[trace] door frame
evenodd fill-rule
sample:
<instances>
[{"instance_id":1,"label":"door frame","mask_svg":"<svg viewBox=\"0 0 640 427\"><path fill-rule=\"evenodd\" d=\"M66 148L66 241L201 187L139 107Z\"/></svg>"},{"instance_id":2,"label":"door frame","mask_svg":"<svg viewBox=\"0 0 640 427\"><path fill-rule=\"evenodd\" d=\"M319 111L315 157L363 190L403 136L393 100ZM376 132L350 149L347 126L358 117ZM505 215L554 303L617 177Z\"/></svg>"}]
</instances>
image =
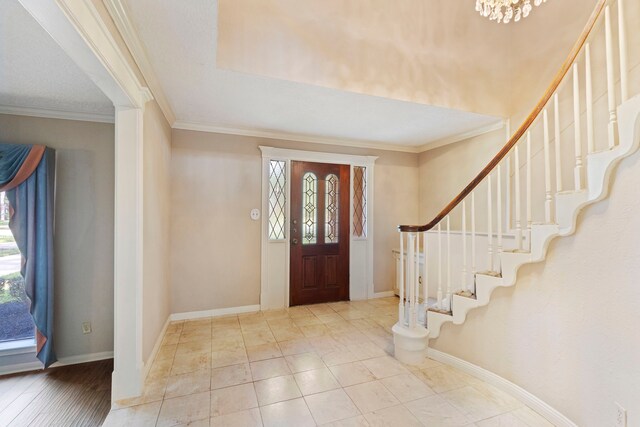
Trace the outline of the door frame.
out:
<instances>
[{"instance_id":1,"label":"door frame","mask_svg":"<svg viewBox=\"0 0 640 427\"><path fill-rule=\"evenodd\" d=\"M349 271L349 294L351 300L361 300L374 297L373 269L374 177L374 166L378 156L366 156L287 149L265 146L259 146L262 153L262 202L261 241L261 287L260 304L262 310L285 308L289 306L290 278L290 247L289 243L290 229L290 211L291 189L290 181L292 161L339 164L350 166L350 192L349 215L350 220ZM269 165L271 160L285 161L286 180L285 189L286 198L285 209L285 238L280 240L269 240L268 229ZM353 237L353 167L366 167L366 237Z\"/></svg>"}]
</instances>

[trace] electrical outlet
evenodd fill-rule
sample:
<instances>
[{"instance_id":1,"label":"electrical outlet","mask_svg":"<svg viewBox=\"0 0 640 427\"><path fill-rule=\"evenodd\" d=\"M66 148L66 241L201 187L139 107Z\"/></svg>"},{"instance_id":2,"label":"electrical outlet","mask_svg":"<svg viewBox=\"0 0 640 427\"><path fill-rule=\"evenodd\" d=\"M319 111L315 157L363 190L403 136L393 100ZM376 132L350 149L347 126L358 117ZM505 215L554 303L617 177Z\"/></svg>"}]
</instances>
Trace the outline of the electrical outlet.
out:
<instances>
[{"instance_id":1,"label":"electrical outlet","mask_svg":"<svg viewBox=\"0 0 640 427\"><path fill-rule=\"evenodd\" d=\"M89 334L92 332L91 323L92 322L83 322L82 325L82 330L83 334Z\"/></svg>"},{"instance_id":2,"label":"electrical outlet","mask_svg":"<svg viewBox=\"0 0 640 427\"><path fill-rule=\"evenodd\" d=\"M617 427L627 427L627 412L619 403L615 402L614 403L616 407L616 420L614 426Z\"/></svg>"}]
</instances>

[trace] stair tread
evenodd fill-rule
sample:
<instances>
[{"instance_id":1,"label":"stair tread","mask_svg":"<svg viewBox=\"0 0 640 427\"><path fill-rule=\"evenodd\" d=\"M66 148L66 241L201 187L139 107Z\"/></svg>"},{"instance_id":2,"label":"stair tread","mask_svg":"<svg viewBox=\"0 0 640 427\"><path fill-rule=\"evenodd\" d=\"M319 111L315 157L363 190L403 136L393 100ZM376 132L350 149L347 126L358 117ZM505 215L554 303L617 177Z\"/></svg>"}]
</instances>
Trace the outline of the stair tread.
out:
<instances>
[{"instance_id":1,"label":"stair tread","mask_svg":"<svg viewBox=\"0 0 640 427\"><path fill-rule=\"evenodd\" d=\"M481 275L499 278L502 278L502 274L501 272L493 271L480 271L482 272L477 272L476 275Z\"/></svg>"}]
</instances>

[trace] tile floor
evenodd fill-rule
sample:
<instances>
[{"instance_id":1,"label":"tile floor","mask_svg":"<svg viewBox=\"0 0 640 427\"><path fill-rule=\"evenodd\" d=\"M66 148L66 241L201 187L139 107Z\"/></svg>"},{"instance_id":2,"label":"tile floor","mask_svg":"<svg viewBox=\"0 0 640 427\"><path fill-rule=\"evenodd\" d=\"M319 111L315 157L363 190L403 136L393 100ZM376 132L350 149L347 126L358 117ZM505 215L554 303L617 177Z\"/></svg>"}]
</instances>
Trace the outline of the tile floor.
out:
<instances>
[{"instance_id":1,"label":"tile floor","mask_svg":"<svg viewBox=\"0 0 640 427\"><path fill-rule=\"evenodd\" d=\"M397 298L294 307L289 309L171 323L148 376L142 397L119 403L106 419L104 426L209 426L242 427L265 426L430 426L523 427L552 426L548 422L518 401L495 388L464 373L429 359L417 367L403 365L393 358L393 340L389 330L396 320Z\"/></svg>"}]
</instances>

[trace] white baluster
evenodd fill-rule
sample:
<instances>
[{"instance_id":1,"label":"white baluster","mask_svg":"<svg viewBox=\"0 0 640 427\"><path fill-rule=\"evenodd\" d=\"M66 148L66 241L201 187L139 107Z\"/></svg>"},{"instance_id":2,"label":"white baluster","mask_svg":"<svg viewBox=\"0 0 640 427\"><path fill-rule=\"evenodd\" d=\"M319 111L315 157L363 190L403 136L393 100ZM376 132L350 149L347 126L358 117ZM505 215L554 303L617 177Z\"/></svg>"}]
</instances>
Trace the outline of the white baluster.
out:
<instances>
[{"instance_id":1,"label":"white baluster","mask_svg":"<svg viewBox=\"0 0 640 427\"><path fill-rule=\"evenodd\" d=\"M461 278L462 278L462 292L466 294L468 292L467 281L467 243L466 239L467 235L466 222L466 199L462 199L462 254L463 258Z\"/></svg>"},{"instance_id":2,"label":"white baluster","mask_svg":"<svg viewBox=\"0 0 640 427\"><path fill-rule=\"evenodd\" d=\"M473 293L475 294L476 291L475 286L475 274L477 273L476 258L476 232L475 209L475 193L476 192L472 191L471 196L471 250L471 266L472 278L474 286Z\"/></svg>"},{"instance_id":3,"label":"white baluster","mask_svg":"<svg viewBox=\"0 0 640 427\"><path fill-rule=\"evenodd\" d=\"M522 250L523 247L522 242L523 233L522 230L522 220L521 197L521 190L520 167L519 145L518 147L517 143L514 150L515 166L515 210L516 240L516 244L517 250Z\"/></svg>"},{"instance_id":4,"label":"white baluster","mask_svg":"<svg viewBox=\"0 0 640 427\"><path fill-rule=\"evenodd\" d=\"M428 309L428 297L429 293L428 292L429 284L427 264L428 256L427 258L428 253L427 248L427 232L423 232L423 276L422 274L423 280L423 296L425 317L424 320L424 326L427 327L427 317L426 312Z\"/></svg>"},{"instance_id":5,"label":"white baluster","mask_svg":"<svg viewBox=\"0 0 640 427\"><path fill-rule=\"evenodd\" d=\"M441 231L441 223L438 223L437 229L438 251L438 277L437 300L437 308L441 310L443 307L442 303L443 298L442 285L442 254Z\"/></svg>"},{"instance_id":6,"label":"white baluster","mask_svg":"<svg viewBox=\"0 0 640 427\"><path fill-rule=\"evenodd\" d=\"M575 190L578 191L582 190L582 156L581 133L580 103L579 82L579 74L578 65L574 63L573 70L573 84L574 106L574 133L575 165L574 174L575 186Z\"/></svg>"},{"instance_id":7,"label":"white baluster","mask_svg":"<svg viewBox=\"0 0 640 427\"><path fill-rule=\"evenodd\" d=\"M624 7L625 0L618 0L618 22L619 42L621 85L621 102L625 102L629 98L628 81L628 62L627 58L628 56L625 15L625 5Z\"/></svg>"},{"instance_id":8,"label":"white baluster","mask_svg":"<svg viewBox=\"0 0 640 427\"><path fill-rule=\"evenodd\" d=\"M545 179L545 223L550 224L552 220L552 205L551 182L551 173L549 141L549 136L548 113L546 108L543 112L544 144Z\"/></svg>"},{"instance_id":9,"label":"white baluster","mask_svg":"<svg viewBox=\"0 0 640 427\"><path fill-rule=\"evenodd\" d=\"M611 149L617 145L617 123L616 100L615 85L614 68L613 45L613 41L611 25L610 7L608 4L605 8L605 27L606 49L607 81L608 103L609 116L608 133L609 148Z\"/></svg>"},{"instance_id":10,"label":"white baluster","mask_svg":"<svg viewBox=\"0 0 640 427\"><path fill-rule=\"evenodd\" d=\"M527 233L526 238L529 245L529 249L531 249L531 237L532 215L532 188L531 153L531 135L530 131L527 132L526 147L526 197L527 211L526 215L527 225Z\"/></svg>"},{"instance_id":11,"label":"white baluster","mask_svg":"<svg viewBox=\"0 0 640 427\"><path fill-rule=\"evenodd\" d=\"M405 269L404 262L404 233L400 232L400 273L399 296L399 311L398 315L400 324L404 325L405 317L404 310L405 312L404 299L404 291L406 284L405 285L404 270Z\"/></svg>"},{"instance_id":12,"label":"white baluster","mask_svg":"<svg viewBox=\"0 0 640 427\"><path fill-rule=\"evenodd\" d=\"M590 43L587 43L585 47L585 64L586 96L586 109L587 131L587 140L588 154L594 153L595 151L594 131L593 112L593 93L592 84L591 61Z\"/></svg>"},{"instance_id":13,"label":"white baluster","mask_svg":"<svg viewBox=\"0 0 640 427\"><path fill-rule=\"evenodd\" d=\"M450 226L450 217L448 214L446 218L447 236L447 299L448 303L447 306L447 310L450 311L451 309L451 299L452 295L451 282L451 249Z\"/></svg>"},{"instance_id":14,"label":"white baluster","mask_svg":"<svg viewBox=\"0 0 640 427\"><path fill-rule=\"evenodd\" d=\"M493 272L493 228L492 199L492 182L491 173L487 177L487 209L488 245L488 270Z\"/></svg>"},{"instance_id":15,"label":"white baluster","mask_svg":"<svg viewBox=\"0 0 640 427\"><path fill-rule=\"evenodd\" d=\"M415 271L416 273L414 279L413 286L411 289L412 296L411 297L411 319L412 327L415 327L418 322L418 310L417 312L418 295L420 295L420 234L416 233L415 243L416 243Z\"/></svg>"},{"instance_id":16,"label":"white baluster","mask_svg":"<svg viewBox=\"0 0 640 427\"><path fill-rule=\"evenodd\" d=\"M408 266L407 277L407 287L406 292L408 300L407 303L409 309L408 318L408 325L410 328L414 326L413 323L414 320L413 303L415 297L414 292L415 266L415 233L409 233L407 243L407 262Z\"/></svg>"},{"instance_id":17,"label":"white baluster","mask_svg":"<svg viewBox=\"0 0 640 427\"><path fill-rule=\"evenodd\" d=\"M555 163L556 185L556 192L561 192L562 190L561 148L560 125L559 106L558 95L556 92L554 95L554 127L555 149Z\"/></svg>"},{"instance_id":18,"label":"white baluster","mask_svg":"<svg viewBox=\"0 0 640 427\"><path fill-rule=\"evenodd\" d=\"M503 251L502 216L502 181L501 164L497 164L497 188L496 192L497 206L496 214L497 224L497 245L498 263L496 271L501 272L501 255Z\"/></svg>"},{"instance_id":19,"label":"white baluster","mask_svg":"<svg viewBox=\"0 0 640 427\"><path fill-rule=\"evenodd\" d=\"M512 222L511 199L511 153L508 153L505 160L506 164L506 201L506 217L505 215L506 231L509 232L512 228ZM506 125L506 143L510 140L511 136L510 127L510 122L511 121L507 120Z\"/></svg>"}]
</instances>

